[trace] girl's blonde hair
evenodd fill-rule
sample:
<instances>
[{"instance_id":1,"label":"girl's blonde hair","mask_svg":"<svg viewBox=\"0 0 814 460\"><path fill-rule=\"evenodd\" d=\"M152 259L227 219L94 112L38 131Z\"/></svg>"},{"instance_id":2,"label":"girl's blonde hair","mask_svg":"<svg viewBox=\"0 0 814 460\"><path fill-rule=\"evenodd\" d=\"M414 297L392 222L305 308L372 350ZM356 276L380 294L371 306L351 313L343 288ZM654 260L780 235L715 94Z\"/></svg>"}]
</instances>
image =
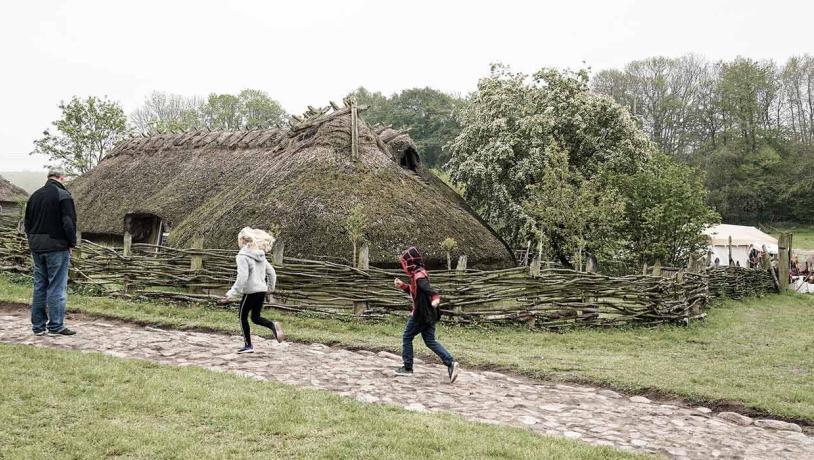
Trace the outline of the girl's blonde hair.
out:
<instances>
[{"instance_id":1,"label":"girl's blonde hair","mask_svg":"<svg viewBox=\"0 0 814 460\"><path fill-rule=\"evenodd\" d=\"M276 239L264 230L258 229L254 229L250 227L245 227L238 233L238 242L239 246L247 248L251 250L261 250L264 252L269 252L272 248Z\"/></svg>"}]
</instances>

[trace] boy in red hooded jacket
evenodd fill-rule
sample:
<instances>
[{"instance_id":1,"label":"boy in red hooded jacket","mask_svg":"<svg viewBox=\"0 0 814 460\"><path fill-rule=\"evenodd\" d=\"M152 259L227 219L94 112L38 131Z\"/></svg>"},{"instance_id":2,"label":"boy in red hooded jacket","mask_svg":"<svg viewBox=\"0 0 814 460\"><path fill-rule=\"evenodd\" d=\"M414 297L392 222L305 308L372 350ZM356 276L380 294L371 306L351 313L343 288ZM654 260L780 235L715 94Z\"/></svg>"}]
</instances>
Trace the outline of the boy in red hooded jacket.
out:
<instances>
[{"instance_id":1,"label":"boy in red hooded jacket","mask_svg":"<svg viewBox=\"0 0 814 460\"><path fill-rule=\"evenodd\" d=\"M440 295L430 287L428 274L424 266L423 259L419 251L414 247L410 247L401 254L400 261L403 270L410 278L409 284L402 282L399 278L394 278L394 286L410 294L412 301L412 313L404 331L402 351L404 365L396 371L397 375L409 376L413 374L413 348L412 343L415 336L421 334L426 346L436 353L448 368L449 382L453 383L458 377L459 365L444 347L435 339L435 324L440 318Z\"/></svg>"}]
</instances>

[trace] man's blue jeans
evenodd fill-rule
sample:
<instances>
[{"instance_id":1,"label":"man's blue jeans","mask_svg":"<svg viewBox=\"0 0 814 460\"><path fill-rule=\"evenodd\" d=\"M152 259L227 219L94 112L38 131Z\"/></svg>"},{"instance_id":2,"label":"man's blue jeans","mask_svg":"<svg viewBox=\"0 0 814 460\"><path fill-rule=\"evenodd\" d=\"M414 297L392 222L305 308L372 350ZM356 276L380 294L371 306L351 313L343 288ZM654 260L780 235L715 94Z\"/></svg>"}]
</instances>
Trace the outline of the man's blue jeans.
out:
<instances>
[{"instance_id":1,"label":"man's blue jeans","mask_svg":"<svg viewBox=\"0 0 814 460\"><path fill-rule=\"evenodd\" d=\"M65 328L63 324L66 306L68 271L70 256L70 251L55 251L42 253L32 253L34 272L31 318L33 332L38 333L47 329L52 332L58 332Z\"/></svg>"},{"instance_id":2,"label":"man's blue jeans","mask_svg":"<svg viewBox=\"0 0 814 460\"><path fill-rule=\"evenodd\" d=\"M453 363L454 359L440 343L435 339L435 324L414 322L414 317L410 316L403 335L403 346L402 351L404 366L408 369L412 369L413 363L413 340L416 335L421 334L423 340L427 347L435 353L442 361L445 365L449 366Z\"/></svg>"}]
</instances>

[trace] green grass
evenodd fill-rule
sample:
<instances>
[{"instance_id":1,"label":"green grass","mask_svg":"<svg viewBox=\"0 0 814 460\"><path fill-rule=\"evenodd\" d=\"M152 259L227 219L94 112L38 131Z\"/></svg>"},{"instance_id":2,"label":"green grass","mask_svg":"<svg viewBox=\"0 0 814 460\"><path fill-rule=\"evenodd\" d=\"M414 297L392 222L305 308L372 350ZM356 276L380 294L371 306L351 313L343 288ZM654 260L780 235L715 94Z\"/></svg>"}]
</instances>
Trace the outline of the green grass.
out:
<instances>
[{"instance_id":1,"label":"green grass","mask_svg":"<svg viewBox=\"0 0 814 460\"><path fill-rule=\"evenodd\" d=\"M791 232L793 235L793 239L792 243L794 249L810 250L814 250L814 225L788 225L784 226L774 226L768 227L769 233L774 237L778 239L780 232Z\"/></svg>"},{"instance_id":2,"label":"green grass","mask_svg":"<svg viewBox=\"0 0 814 460\"><path fill-rule=\"evenodd\" d=\"M577 330L564 333L546 333L511 327L466 327L444 324L439 327L439 340L466 366L503 369L538 378L599 383L633 393L656 392L710 404L741 405L762 414L814 423L814 342L810 333L814 328L814 297L789 294L715 304L705 322L683 327L638 328L603 330ZM188 307L71 295L68 310L178 328L202 328L236 334L239 328L234 312L205 307ZM399 352L403 323L394 319L377 323L309 318L273 312L274 317L283 320L289 339ZM0 300L27 303L31 288L0 277ZM426 358L429 352L417 345L416 349Z\"/></svg>"},{"instance_id":3,"label":"green grass","mask_svg":"<svg viewBox=\"0 0 814 460\"><path fill-rule=\"evenodd\" d=\"M0 458L99 458L108 457L153 458L422 458L581 458L592 459L635 458L622 452L558 438L542 437L526 430L468 422L451 414L419 414L378 404L365 404L317 390L308 390L189 367L181 368L78 352L0 344L0 388L4 389L0 404Z\"/></svg>"}]
</instances>

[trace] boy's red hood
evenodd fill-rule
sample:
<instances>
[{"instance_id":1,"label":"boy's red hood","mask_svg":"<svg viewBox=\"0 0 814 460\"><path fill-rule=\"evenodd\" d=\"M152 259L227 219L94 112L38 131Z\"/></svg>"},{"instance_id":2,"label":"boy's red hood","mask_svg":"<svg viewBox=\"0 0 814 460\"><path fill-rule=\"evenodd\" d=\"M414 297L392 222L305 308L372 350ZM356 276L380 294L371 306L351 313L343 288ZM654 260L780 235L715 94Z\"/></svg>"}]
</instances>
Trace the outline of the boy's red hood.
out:
<instances>
[{"instance_id":1,"label":"boy's red hood","mask_svg":"<svg viewBox=\"0 0 814 460\"><path fill-rule=\"evenodd\" d=\"M416 247L410 247L401 253L400 263L403 270L407 275L411 276L420 269L424 268L423 257Z\"/></svg>"}]
</instances>

